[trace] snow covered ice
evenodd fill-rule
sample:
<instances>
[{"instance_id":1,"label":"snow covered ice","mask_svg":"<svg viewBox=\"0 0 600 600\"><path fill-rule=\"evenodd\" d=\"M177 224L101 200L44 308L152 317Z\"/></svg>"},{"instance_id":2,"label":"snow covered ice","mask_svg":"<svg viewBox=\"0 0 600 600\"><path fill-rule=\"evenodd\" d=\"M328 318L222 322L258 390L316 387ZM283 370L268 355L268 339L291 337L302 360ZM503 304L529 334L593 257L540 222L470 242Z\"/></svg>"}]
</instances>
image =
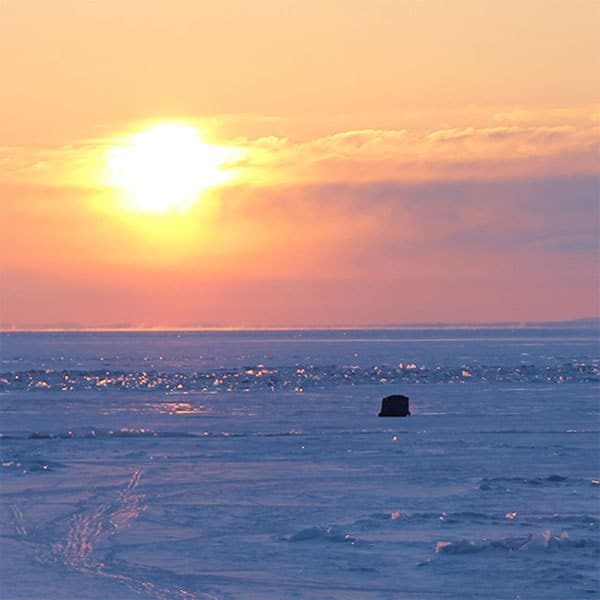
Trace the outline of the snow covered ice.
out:
<instances>
[{"instance_id":1,"label":"snow covered ice","mask_svg":"<svg viewBox=\"0 0 600 600\"><path fill-rule=\"evenodd\" d=\"M600 477L598 401L599 379L598 334L593 330L499 330L127 333L4 333L1 339L1 492L0 599L51 599L358 598L598 598ZM378 419L380 398L393 392L411 396L411 418Z\"/></svg>"}]
</instances>

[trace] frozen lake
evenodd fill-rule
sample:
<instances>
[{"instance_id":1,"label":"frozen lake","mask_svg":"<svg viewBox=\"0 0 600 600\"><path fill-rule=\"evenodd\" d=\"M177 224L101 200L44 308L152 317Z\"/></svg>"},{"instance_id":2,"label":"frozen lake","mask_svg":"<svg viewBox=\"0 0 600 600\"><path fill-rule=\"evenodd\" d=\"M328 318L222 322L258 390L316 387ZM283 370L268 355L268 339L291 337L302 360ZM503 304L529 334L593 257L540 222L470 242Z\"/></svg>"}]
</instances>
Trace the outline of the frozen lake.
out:
<instances>
[{"instance_id":1,"label":"frozen lake","mask_svg":"<svg viewBox=\"0 0 600 600\"><path fill-rule=\"evenodd\" d=\"M352 598L599 598L600 539L599 352L597 330L539 330L430 330L376 331L2 334L0 371L2 452L1 493L0 599L46 598L59 599ZM410 395L412 416L404 419L377 418L381 397L393 393Z\"/></svg>"}]
</instances>

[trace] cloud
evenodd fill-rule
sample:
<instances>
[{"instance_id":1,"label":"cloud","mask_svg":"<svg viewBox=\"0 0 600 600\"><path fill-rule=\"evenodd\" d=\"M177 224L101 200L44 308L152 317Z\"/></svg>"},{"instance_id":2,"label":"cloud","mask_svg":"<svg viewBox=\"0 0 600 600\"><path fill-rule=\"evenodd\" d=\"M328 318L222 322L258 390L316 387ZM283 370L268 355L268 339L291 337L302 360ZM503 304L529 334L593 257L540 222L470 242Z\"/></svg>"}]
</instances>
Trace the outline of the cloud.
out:
<instances>
[{"instance_id":1,"label":"cloud","mask_svg":"<svg viewBox=\"0 0 600 600\"><path fill-rule=\"evenodd\" d=\"M428 134L427 139L434 141L440 141L455 140L471 136L474 134L475 130L473 127L463 128L464 129L455 128L435 131Z\"/></svg>"},{"instance_id":2,"label":"cloud","mask_svg":"<svg viewBox=\"0 0 600 600\"><path fill-rule=\"evenodd\" d=\"M589 137L590 141L592 132L585 129L579 130L572 126L562 125L549 127L545 126L541 127L497 126L497 127L453 129L440 130L432 132L427 136L429 140L436 141L451 141L465 139L476 139L492 141L500 141L514 139L518 139L522 141L529 141L538 142L561 138L565 138L569 136L575 137L579 140L583 137Z\"/></svg>"},{"instance_id":3,"label":"cloud","mask_svg":"<svg viewBox=\"0 0 600 600\"><path fill-rule=\"evenodd\" d=\"M175 325L196 322L247 325L401 322L447 320L531 320L563 318L594 314L598 304L598 222L597 183L595 177L555 177L551 179L532 178L515 181L407 181L291 183L284 185L240 185L223 189L212 207L203 205L180 220L198 228L188 237L177 223L172 240L144 238L136 222L120 223L113 216L87 213L76 190L0 188L1 197L27 198L3 212L2 230L5 321L15 324L76 321L87 325L104 326L117 322ZM159 231L167 226L161 218Z\"/></svg>"},{"instance_id":4,"label":"cloud","mask_svg":"<svg viewBox=\"0 0 600 600\"><path fill-rule=\"evenodd\" d=\"M327 153L346 155L359 155L368 158L374 154L375 156L395 151L404 140L407 132L405 129L399 130L384 130L365 129L345 131L317 139L305 145L307 149L315 151L323 151Z\"/></svg>"},{"instance_id":5,"label":"cloud","mask_svg":"<svg viewBox=\"0 0 600 600\"><path fill-rule=\"evenodd\" d=\"M485 127L470 126L424 131L401 129L369 129L344 131L298 143L289 138L265 138L241 141L247 151L246 178L265 182L270 178L277 184L287 181L322 182L342 180L359 182L395 179L408 181L463 180L470 178L478 180L494 180L503 178L596 173L598 169L597 156L597 134L592 126L579 126L566 123L548 126L496 125Z\"/></svg>"},{"instance_id":6,"label":"cloud","mask_svg":"<svg viewBox=\"0 0 600 600\"><path fill-rule=\"evenodd\" d=\"M405 126L350 128L310 136L305 132L302 138L292 135L294 127L290 124L286 134L220 139L216 130L208 130L212 143L240 148L245 156L231 166L246 184L260 186L308 183L316 184L340 181L367 182L399 180L408 182L486 180L593 174L598 172L597 147L597 132L591 108L563 108L534 110L518 108L484 114L480 110L452 116L451 123L442 115L430 115L430 119L407 114ZM0 147L0 182L25 182L29 184L86 187L102 186L101 173L112 138L86 140L59 147ZM285 124L280 120L266 119L275 131L285 131ZM445 122L453 126L431 127L436 121ZM401 124L404 118L400 114L394 121Z\"/></svg>"},{"instance_id":7,"label":"cloud","mask_svg":"<svg viewBox=\"0 0 600 600\"><path fill-rule=\"evenodd\" d=\"M593 262L596 258L599 214L597 179L589 176L509 181L457 181L411 183L396 181L368 183L343 182L258 188L233 188L222 194L221 201L228 220L264 221L292 244L294 238L305 239L308 247L318 248L322 267L326 265L330 246L336 248L336 254L347 251L354 255L363 250L373 259L372 272L383 262L394 262L403 251L413 255L450 252L479 255L492 254L513 255L519 252L552 255L557 253L574 252L587 255L585 260Z\"/></svg>"}]
</instances>

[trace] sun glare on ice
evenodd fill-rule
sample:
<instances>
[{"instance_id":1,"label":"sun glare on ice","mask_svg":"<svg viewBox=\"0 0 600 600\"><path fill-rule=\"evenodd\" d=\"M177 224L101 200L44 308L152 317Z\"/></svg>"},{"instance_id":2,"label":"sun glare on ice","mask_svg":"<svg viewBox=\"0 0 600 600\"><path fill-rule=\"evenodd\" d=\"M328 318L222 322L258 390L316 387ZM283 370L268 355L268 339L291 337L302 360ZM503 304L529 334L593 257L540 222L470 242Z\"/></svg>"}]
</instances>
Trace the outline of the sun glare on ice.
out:
<instances>
[{"instance_id":1,"label":"sun glare on ice","mask_svg":"<svg viewBox=\"0 0 600 600\"><path fill-rule=\"evenodd\" d=\"M152 126L142 132L132 135L123 142L110 150L108 161L108 178L111 185L122 191L125 204L129 209L146 213L184 212L192 207L206 189L226 183L233 177L232 171L224 167L236 158L234 149L208 144L202 140L196 128L185 124L166 123Z\"/></svg>"}]
</instances>

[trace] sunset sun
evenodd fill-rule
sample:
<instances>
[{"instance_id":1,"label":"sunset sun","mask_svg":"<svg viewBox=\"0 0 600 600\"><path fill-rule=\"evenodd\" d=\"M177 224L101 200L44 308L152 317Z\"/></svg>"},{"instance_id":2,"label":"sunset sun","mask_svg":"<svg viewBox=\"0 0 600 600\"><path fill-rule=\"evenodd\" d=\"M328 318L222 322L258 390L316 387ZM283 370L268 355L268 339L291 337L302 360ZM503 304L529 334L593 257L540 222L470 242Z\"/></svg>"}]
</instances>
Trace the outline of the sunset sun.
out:
<instances>
[{"instance_id":1,"label":"sunset sun","mask_svg":"<svg viewBox=\"0 0 600 600\"><path fill-rule=\"evenodd\" d=\"M109 183L121 191L126 207L137 212L153 213L184 212L195 204L206 189L225 183L232 178L232 172L226 169L226 164L235 157L232 149L211 145L202 140L197 129L189 125L174 123L164 123L152 126L131 136L111 149L109 153L108 166Z\"/></svg>"}]
</instances>

